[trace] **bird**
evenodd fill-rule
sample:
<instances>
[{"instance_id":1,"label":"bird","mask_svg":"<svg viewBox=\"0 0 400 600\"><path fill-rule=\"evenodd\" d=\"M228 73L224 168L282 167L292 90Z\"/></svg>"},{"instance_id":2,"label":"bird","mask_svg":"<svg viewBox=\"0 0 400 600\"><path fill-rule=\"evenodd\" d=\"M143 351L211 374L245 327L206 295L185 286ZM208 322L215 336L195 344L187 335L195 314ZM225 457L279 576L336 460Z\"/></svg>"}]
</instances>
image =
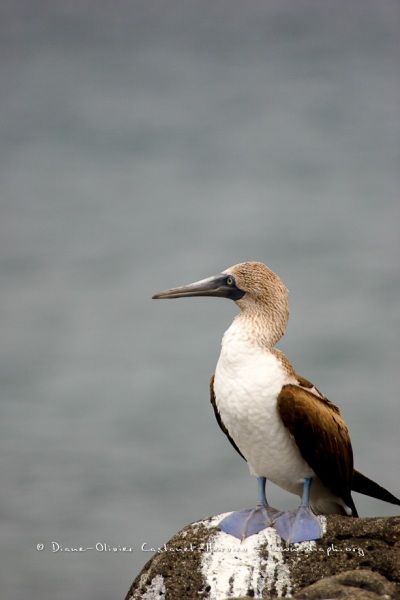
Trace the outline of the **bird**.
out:
<instances>
[{"instance_id":1,"label":"bird","mask_svg":"<svg viewBox=\"0 0 400 600\"><path fill-rule=\"evenodd\" d=\"M229 513L219 524L220 530L242 540L272 526L286 543L295 543L319 539L323 536L321 521L317 515L336 514L359 517L351 493L355 491L400 506L400 500L384 488L354 468L352 446L348 430L339 408L329 400L309 381L296 373L286 356L275 347L286 331L289 315L288 290L279 277L262 262L244 262L235 265L214 276L183 286L168 289L154 295L153 299L170 299L197 296L210 296L230 299L236 303L239 312L223 336L220 355L210 383L210 398L218 424L234 448L247 463L251 474L257 479L258 499L255 507ZM265 489L268 480L285 490L301 497L300 507L291 511L279 511L268 504Z\"/></svg>"}]
</instances>

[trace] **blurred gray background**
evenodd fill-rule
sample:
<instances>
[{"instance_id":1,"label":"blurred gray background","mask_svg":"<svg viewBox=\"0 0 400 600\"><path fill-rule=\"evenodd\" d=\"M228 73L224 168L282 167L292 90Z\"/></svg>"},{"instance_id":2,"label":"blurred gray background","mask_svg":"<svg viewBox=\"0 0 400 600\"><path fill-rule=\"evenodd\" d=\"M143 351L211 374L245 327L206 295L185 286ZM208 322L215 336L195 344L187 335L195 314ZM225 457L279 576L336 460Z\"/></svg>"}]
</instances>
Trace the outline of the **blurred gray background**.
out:
<instances>
[{"instance_id":1,"label":"blurred gray background","mask_svg":"<svg viewBox=\"0 0 400 600\"><path fill-rule=\"evenodd\" d=\"M211 299L153 302L154 292L209 276L243 260L262 260L278 273L290 290L291 316L287 334L280 344L298 371L339 404L351 431L357 467L399 495L400 491L398 386L399 356L399 78L399 4L394 0L341 1L235 0L2 0L0 7L1 254L1 546L0 577L2 598L53 600L123 598L136 574L152 554L139 550L142 544L159 547L183 526L202 517L252 505L256 498L256 484L217 426L208 400L208 382L218 357L221 336L237 311L233 302ZM354 494L361 516L398 514L398 508ZM130 546L134 552L52 553L52 541L63 547ZM269 497L278 508L295 508L298 499L271 486Z\"/></svg>"}]
</instances>

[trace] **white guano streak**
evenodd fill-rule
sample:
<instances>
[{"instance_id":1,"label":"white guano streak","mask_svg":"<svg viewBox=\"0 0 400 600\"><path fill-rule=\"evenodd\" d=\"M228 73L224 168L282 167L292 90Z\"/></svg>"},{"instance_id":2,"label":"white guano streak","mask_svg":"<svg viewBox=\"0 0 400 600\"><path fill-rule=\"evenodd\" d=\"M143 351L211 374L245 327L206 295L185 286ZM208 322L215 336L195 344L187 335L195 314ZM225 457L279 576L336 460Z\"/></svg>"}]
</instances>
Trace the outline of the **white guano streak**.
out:
<instances>
[{"instance_id":1,"label":"white guano streak","mask_svg":"<svg viewBox=\"0 0 400 600\"><path fill-rule=\"evenodd\" d=\"M202 573L210 589L209 596L210 600L218 600L235 596L244 596L250 593L256 598L260 598L264 587L280 595L290 595L292 587L289 568L285 563L282 550L282 541L274 529L268 528L256 535L250 536L242 542L223 532L216 532L209 541L211 545L210 551L204 553L202 561ZM266 560L260 556L260 548L263 544L274 550L269 552ZM220 515L203 525L210 526L216 526L225 515Z\"/></svg>"},{"instance_id":2,"label":"white guano streak","mask_svg":"<svg viewBox=\"0 0 400 600\"><path fill-rule=\"evenodd\" d=\"M166 589L164 584L164 580L162 575L157 575L154 577L144 593L140 592L142 586L145 582L147 578L147 572L142 575L138 588L138 590L133 594L133 599L150 600L158 600L163 597L165 597Z\"/></svg>"}]
</instances>

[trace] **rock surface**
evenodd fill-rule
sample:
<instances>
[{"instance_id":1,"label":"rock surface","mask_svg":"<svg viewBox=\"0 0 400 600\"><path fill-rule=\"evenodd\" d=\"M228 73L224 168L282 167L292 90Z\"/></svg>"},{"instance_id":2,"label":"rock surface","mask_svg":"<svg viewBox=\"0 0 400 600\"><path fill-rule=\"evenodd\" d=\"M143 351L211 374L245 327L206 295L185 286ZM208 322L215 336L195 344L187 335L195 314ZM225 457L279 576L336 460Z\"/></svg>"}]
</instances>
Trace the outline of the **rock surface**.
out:
<instances>
[{"instance_id":1,"label":"rock surface","mask_svg":"<svg viewBox=\"0 0 400 600\"><path fill-rule=\"evenodd\" d=\"M326 577L295 594L294 598L304 600L319 600L329 598L345 598L357 600L377 600L380 598L398 598L399 596L394 583L390 583L386 578L378 573L363 569L357 570L347 571L331 577Z\"/></svg>"},{"instance_id":2,"label":"rock surface","mask_svg":"<svg viewBox=\"0 0 400 600\"><path fill-rule=\"evenodd\" d=\"M338 516L320 517L324 528L324 538L315 542L304 542L300 544L286 544L271 527L241 542L217 529L217 525L224 515L220 515L189 525L179 532L154 555L134 581L125 600L195 600L202 599L219 600L243 598L265 598L278 599L290 597L307 600L334 598L345 598L359 600L371 600L381 598L400 599L400 517L370 518L356 519Z\"/></svg>"}]
</instances>

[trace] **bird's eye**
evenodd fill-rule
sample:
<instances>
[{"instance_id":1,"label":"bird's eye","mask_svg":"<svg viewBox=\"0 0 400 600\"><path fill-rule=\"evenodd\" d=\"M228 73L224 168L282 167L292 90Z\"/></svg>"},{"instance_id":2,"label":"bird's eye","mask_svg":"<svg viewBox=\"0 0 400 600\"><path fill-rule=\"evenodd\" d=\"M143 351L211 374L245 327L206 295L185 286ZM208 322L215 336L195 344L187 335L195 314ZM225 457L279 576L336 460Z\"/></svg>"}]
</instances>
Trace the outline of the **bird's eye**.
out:
<instances>
[{"instance_id":1,"label":"bird's eye","mask_svg":"<svg viewBox=\"0 0 400 600\"><path fill-rule=\"evenodd\" d=\"M226 280L227 285L231 286L234 285L234 281L233 277L229 276L228 276Z\"/></svg>"}]
</instances>

